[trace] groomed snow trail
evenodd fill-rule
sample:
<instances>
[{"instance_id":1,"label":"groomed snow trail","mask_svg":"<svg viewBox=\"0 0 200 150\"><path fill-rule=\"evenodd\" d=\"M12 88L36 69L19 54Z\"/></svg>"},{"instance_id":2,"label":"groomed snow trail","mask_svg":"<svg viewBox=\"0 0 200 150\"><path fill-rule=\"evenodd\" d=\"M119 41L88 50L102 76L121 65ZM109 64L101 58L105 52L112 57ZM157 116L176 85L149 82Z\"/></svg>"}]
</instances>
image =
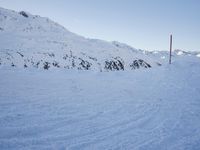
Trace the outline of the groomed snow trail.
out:
<instances>
[{"instance_id":1,"label":"groomed snow trail","mask_svg":"<svg viewBox=\"0 0 200 150\"><path fill-rule=\"evenodd\" d=\"M170 66L165 66L148 70L141 70L129 72L120 72L98 73L87 71L86 72L67 70L60 71L56 70L50 71L28 70L11 69L1 68L0 73L0 150L8 149L19 150L28 149L68 149L72 150L87 149L95 150L110 149L158 150L165 149L170 150L174 149L178 150L189 149L189 150L200 149L200 65L199 60L184 61L179 63L174 63Z\"/></svg>"}]
</instances>

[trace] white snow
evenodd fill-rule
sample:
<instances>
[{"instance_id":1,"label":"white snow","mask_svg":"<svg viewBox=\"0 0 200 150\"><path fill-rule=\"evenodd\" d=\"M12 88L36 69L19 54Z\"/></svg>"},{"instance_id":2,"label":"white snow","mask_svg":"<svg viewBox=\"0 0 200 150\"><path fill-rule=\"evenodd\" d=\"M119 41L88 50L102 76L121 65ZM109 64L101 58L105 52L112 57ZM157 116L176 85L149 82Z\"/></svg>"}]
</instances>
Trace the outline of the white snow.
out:
<instances>
[{"instance_id":1,"label":"white snow","mask_svg":"<svg viewBox=\"0 0 200 150\"><path fill-rule=\"evenodd\" d=\"M143 54L143 52L131 47L127 45L116 41L110 42L105 41L96 39L89 39L75 34L69 31L60 25L54 22L47 18L42 17L33 15L27 13L28 17L23 16L17 12L1 8L0 9L0 28L3 28L0 31L0 63L4 66L10 66L13 64L19 68L24 68L24 64L25 66L34 68L35 64L39 63L38 68L43 68L43 63L48 61L51 65L55 61L59 63L60 68L71 68L72 60L69 56L66 60L62 59L67 55L73 57L75 65L78 69L80 66L80 59L89 62L91 65L90 70L104 70L105 66L105 61L110 61L118 57L124 64L125 70L131 70L130 66L134 60L138 59L142 59L148 63L152 66L157 66L158 59L153 59L149 56ZM54 54L54 57L49 57L48 54ZM19 53L23 54L23 59L19 54Z\"/></svg>"},{"instance_id":2,"label":"white snow","mask_svg":"<svg viewBox=\"0 0 200 150\"><path fill-rule=\"evenodd\" d=\"M198 57L200 57L200 54L195 55Z\"/></svg>"},{"instance_id":3,"label":"white snow","mask_svg":"<svg viewBox=\"0 0 200 150\"><path fill-rule=\"evenodd\" d=\"M177 54L178 55L183 55L183 52L182 51L178 51Z\"/></svg>"},{"instance_id":4,"label":"white snow","mask_svg":"<svg viewBox=\"0 0 200 150\"><path fill-rule=\"evenodd\" d=\"M155 150L168 149L166 150L200 149L200 79L200 62L198 58L182 57L175 61L172 65L147 70L101 73L89 71L58 70L48 71L44 71L31 69L27 70L22 69L0 68L0 149L13 149L17 150L28 149L89 149L114 149Z\"/></svg>"},{"instance_id":5,"label":"white snow","mask_svg":"<svg viewBox=\"0 0 200 150\"><path fill-rule=\"evenodd\" d=\"M167 57L165 56L161 56L161 59L165 59Z\"/></svg>"},{"instance_id":6,"label":"white snow","mask_svg":"<svg viewBox=\"0 0 200 150\"><path fill-rule=\"evenodd\" d=\"M133 48L128 45L118 42L107 42L102 40L92 39L88 39L70 32L63 27L52 21L47 18L36 16L26 13L28 17L22 15L14 11L0 8L0 150L54 149L59 150L76 150L83 149L100 150L104 149L113 150L163 150L184 150L182 149L196 150L200 150L200 61L196 52L187 52L179 50L173 51L172 65L167 65L168 61L168 52L164 51L154 51L150 52ZM119 66L119 60L124 66L124 71L114 72L101 72L105 67L105 62L114 60ZM137 70L131 69L131 65L136 59L145 67L145 63L141 59L152 65L151 69L141 69ZM51 64L58 63L59 67L55 65L48 70L43 69L45 61ZM87 66L87 63L91 63L91 69L88 71L79 71L85 67L80 68L81 63ZM74 69L73 62L78 70ZM179 52L184 53L179 56Z\"/></svg>"},{"instance_id":7,"label":"white snow","mask_svg":"<svg viewBox=\"0 0 200 150\"><path fill-rule=\"evenodd\" d=\"M0 67L5 66L14 66L18 68L31 68L44 69L45 62L48 62L50 66L50 69L54 68L58 69L58 67L52 64L57 63L61 69L84 69L83 65L87 66L88 63L90 65L89 70L98 71L107 71L106 67L106 62L114 62L119 63L119 60L123 66L123 70L133 70L133 67L131 67L135 60L142 60L149 64L151 67L155 67L159 64L165 64L167 61L168 56L168 52L164 51L154 51L150 52L134 48L126 44L115 41L111 42L95 39L88 39L73 33L69 31L62 26L47 18L42 17L38 16L25 12L28 17L25 17L18 12L13 11L2 8L0 8ZM180 51L185 55L197 55L191 53L179 50L175 50L173 53L173 57L178 57Z\"/></svg>"}]
</instances>

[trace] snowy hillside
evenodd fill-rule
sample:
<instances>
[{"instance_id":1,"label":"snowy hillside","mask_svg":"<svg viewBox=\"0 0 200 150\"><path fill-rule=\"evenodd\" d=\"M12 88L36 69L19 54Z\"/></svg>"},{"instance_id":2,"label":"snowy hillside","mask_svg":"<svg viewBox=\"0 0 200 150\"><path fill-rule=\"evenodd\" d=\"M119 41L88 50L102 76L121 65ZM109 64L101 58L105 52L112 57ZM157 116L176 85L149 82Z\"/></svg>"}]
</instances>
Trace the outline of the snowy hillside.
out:
<instances>
[{"instance_id":1,"label":"snowy hillside","mask_svg":"<svg viewBox=\"0 0 200 150\"><path fill-rule=\"evenodd\" d=\"M93 39L87 39L70 32L63 27L52 21L47 18L32 15L24 11L18 12L0 8L0 67L4 66L8 66L22 68L38 68L42 69L65 68L69 69L74 68L81 70L95 70L99 71L114 70L129 70L141 68L148 68L156 66L160 66L163 62L167 62L162 58L167 58L168 54L164 51L164 56L160 51L158 56L153 53L135 49L125 44L114 41L115 42L109 42ZM175 55L180 54L182 53L175 53Z\"/></svg>"},{"instance_id":2,"label":"snowy hillside","mask_svg":"<svg viewBox=\"0 0 200 150\"><path fill-rule=\"evenodd\" d=\"M16 12L0 8L0 42L1 40L0 49L0 64L4 66L10 66L24 68L30 67L47 69L58 68L74 68L82 70L96 70L100 71L109 70L129 70L138 68L142 67L147 68L154 66L158 63L154 60L144 55L139 51L125 44L117 42L108 42L100 40L92 39L87 39L70 32L63 27L52 21L47 18L32 15L26 12Z\"/></svg>"},{"instance_id":3,"label":"snowy hillside","mask_svg":"<svg viewBox=\"0 0 200 150\"><path fill-rule=\"evenodd\" d=\"M158 56L153 53L135 49L125 44L114 41L113 43L95 39L87 39L70 32L60 25L46 18L35 16L23 11L17 12L1 8L0 9L0 67L4 66L8 66L22 68L34 68L47 69L60 68L86 70L108 71L111 70L131 70L141 68L150 68L155 66L159 66L164 62L163 59L167 57L168 53L164 52L164 56L160 51ZM188 53L175 53L175 55L188 54Z\"/></svg>"}]
</instances>

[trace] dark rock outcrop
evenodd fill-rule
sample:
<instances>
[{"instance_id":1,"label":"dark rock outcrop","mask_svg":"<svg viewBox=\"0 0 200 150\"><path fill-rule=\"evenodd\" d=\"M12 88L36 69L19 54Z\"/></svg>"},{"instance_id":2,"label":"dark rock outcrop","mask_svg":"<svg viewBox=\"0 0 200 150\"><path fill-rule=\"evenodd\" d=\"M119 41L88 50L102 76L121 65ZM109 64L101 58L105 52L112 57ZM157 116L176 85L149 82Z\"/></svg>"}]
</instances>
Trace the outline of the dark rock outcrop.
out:
<instances>
[{"instance_id":1,"label":"dark rock outcrop","mask_svg":"<svg viewBox=\"0 0 200 150\"><path fill-rule=\"evenodd\" d=\"M78 59L82 62L79 63L79 69L84 70L89 70L92 65L92 64L87 61L84 60L80 58Z\"/></svg>"},{"instance_id":2,"label":"dark rock outcrop","mask_svg":"<svg viewBox=\"0 0 200 150\"><path fill-rule=\"evenodd\" d=\"M130 64L131 69L135 69L144 68L151 68L151 65L146 62L145 61L141 59L136 59L138 60L134 60L133 63Z\"/></svg>"},{"instance_id":3,"label":"dark rock outcrop","mask_svg":"<svg viewBox=\"0 0 200 150\"><path fill-rule=\"evenodd\" d=\"M109 60L105 61L105 68L104 66L105 70L110 71L108 70L113 71L124 70L124 61L119 57L114 58L113 60Z\"/></svg>"},{"instance_id":4,"label":"dark rock outcrop","mask_svg":"<svg viewBox=\"0 0 200 150\"><path fill-rule=\"evenodd\" d=\"M19 14L26 18L28 18L29 17L27 13L23 11L19 12Z\"/></svg>"},{"instance_id":5,"label":"dark rock outcrop","mask_svg":"<svg viewBox=\"0 0 200 150\"><path fill-rule=\"evenodd\" d=\"M43 68L46 70L48 70L50 67L50 63L48 62L44 62L43 66L44 64Z\"/></svg>"}]
</instances>

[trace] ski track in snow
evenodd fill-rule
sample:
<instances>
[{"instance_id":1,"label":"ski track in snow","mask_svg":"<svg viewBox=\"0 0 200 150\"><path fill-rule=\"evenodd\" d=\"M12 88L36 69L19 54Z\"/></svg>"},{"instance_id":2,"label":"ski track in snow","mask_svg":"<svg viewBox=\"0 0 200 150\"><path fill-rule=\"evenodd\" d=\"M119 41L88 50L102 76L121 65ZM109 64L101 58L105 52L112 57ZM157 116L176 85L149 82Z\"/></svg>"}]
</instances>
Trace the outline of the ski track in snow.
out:
<instances>
[{"instance_id":1,"label":"ski track in snow","mask_svg":"<svg viewBox=\"0 0 200 150\"><path fill-rule=\"evenodd\" d=\"M200 149L200 80L199 82L200 74L199 62L189 62L183 64L179 63L154 69L122 72L101 73L86 71L61 70L47 71L11 69L1 68L0 73L1 78L0 83L0 149L62 149L78 150L79 149L130 149L147 150L174 149L178 150L187 149Z\"/></svg>"}]
</instances>

